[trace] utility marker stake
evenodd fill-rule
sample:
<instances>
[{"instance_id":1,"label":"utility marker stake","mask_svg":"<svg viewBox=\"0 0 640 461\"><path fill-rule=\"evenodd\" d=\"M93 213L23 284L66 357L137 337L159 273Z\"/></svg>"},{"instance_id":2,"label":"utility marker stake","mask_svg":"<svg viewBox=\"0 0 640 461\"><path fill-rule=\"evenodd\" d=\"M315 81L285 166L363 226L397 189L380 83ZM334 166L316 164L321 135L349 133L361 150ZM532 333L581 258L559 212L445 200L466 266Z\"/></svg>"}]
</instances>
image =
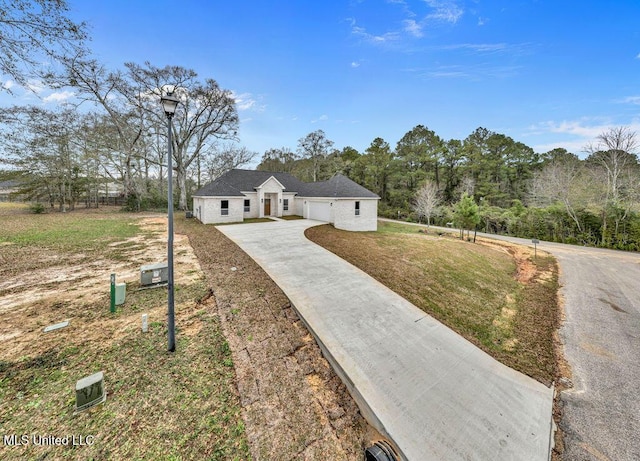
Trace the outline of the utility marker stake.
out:
<instances>
[{"instance_id":1,"label":"utility marker stake","mask_svg":"<svg viewBox=\"0 0 640 461\"><path fill-rule=\"evenodd\" d=\"M115 314L116 310L116 302L115 298L116 292L115 286L116 278L116 274L112 273L110 277L110 312Z\"/></svg>"},{"instance_id":2,"label":"utility marker stake","mask_svg":"<svg viewBox=\"0 0 640 461\"><path fill-rule=\"evenodd\" d=\"M148 314L144 313L146 314L142 314L142 332L146 333L147 331L148 333Z\"/></svg>"}]
</instances>

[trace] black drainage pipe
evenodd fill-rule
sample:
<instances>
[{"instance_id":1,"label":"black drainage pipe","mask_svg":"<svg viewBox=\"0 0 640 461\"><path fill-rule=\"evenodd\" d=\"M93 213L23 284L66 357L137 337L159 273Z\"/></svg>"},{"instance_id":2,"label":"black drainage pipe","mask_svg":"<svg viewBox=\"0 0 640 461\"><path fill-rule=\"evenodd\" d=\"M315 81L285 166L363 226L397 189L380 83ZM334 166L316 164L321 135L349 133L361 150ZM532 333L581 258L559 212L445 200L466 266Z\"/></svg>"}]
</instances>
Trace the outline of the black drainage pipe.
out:
<instances>
[{"instance_id":1,"label":"black drainage pipe","mask_svg":"<svg viewBox=\"0 0 640 461\"><path fill-rule=\"evenodd\" d=\"M385 441L377 441L371 446L365 449L365 461L399 461L394 451L389 444Z\"/></svg>"}]
</instances>

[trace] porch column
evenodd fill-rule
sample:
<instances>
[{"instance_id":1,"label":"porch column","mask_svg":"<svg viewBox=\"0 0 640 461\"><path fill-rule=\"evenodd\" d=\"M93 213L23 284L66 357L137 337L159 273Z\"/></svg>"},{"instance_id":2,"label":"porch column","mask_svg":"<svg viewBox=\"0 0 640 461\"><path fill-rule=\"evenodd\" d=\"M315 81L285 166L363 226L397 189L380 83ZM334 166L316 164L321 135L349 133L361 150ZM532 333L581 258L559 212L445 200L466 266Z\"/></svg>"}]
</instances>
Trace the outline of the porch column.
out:
<instances>
[{"instance_id":1,"label":"porch column","mask_svg":"<svg viewBox=\"0 0 640 461\"><path fill-rule=\"evenodd\" d=\"M259 189L258 190L257 199L258 203L257 204L259 211L258 217L260 218L264 218L264 193L261 188Z\"/></svg>"},{"instance_id":2,"label":"porch column","mask_svg":"<svg viewBox=\"0 0 640 461\"><path fill-rule=\"evenodd\" d=\"M277 203L278 209L277 207L277 212L276 216L278 217L282 217L283 213L283 205L282 201L283 197L282 191L278 191L277 194Z\"/></svg>"}]
</instances>

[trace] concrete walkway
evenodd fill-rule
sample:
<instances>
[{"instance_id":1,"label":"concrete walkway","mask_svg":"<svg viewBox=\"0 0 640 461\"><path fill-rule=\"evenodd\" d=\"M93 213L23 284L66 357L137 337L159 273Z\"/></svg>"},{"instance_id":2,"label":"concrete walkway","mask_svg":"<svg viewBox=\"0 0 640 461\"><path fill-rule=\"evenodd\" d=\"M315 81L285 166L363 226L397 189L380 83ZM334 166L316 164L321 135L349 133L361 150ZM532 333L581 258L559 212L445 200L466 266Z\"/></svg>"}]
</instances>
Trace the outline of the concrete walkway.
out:
<instances>
[{"instance_id":1,"label":"concrete walkway","mask_svg":"<svg viewBox=\"0 0 640 461\"><path fill-rule=\"evenodd\" d=\"M498 460L547 461L550 453L553 390L503 365L360 270L305 238L303 233L306 228L322 223L306 220L220 226L219 230L235 242L257 262L282 289L316 338L325 355L350 391L368 422L394 443L403 459L412 461L447 460Z\"/></svg>"}]
</instances>

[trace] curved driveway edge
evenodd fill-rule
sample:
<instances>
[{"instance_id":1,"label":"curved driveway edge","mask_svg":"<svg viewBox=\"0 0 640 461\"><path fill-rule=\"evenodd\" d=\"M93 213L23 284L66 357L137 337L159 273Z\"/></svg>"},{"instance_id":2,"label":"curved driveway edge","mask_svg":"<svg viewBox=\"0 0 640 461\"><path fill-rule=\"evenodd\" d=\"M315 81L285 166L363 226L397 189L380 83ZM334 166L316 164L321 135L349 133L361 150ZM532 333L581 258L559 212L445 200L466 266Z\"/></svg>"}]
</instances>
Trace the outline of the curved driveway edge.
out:
<instances>
[{"instance_id":1,"label":"curved driveway edge","mask_svg":"<svg viewBox=\"0 0 640 461\"><path fill-rule=\"evenodd\" d=\"M366 419L394 443L403 459L414 461L443 460L497 460L548 461L550 454L553 390L530 378L503 365L371 277L340 258L306 239L303 232L306 228L323 223L305 220L221 226L217 228L237 244L263 268L288 297L349 389Z\"/></svg>"}]
</instances>

